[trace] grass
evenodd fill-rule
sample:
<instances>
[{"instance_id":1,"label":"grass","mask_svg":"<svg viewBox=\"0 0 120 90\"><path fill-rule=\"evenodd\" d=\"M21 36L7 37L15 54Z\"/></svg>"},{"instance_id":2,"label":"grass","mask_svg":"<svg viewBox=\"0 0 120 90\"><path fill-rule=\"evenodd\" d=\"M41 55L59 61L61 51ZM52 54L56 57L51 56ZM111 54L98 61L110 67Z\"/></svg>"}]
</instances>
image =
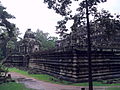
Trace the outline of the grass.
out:
<instances>
[{"instance_id":1,"label":"grass","mask_svg":"<svg viewBox=\"0 0 120 90\"><path fill-rule=\"evenodd\" d=\"M21 70L14 68L9 68L9 72L16 72L26 76L32 77L36 79L44 81L53 83L58 84L64 84L62 83L66 84L71 83L67 81L57 82L56 82L50 79L53 79L57 81L59 80L57 79L52 76L45 74L30 74L26 71Z\"/></svg>"},{"instance_id":2,"label":"grass","mask_svg":"<svg viewBox=\"0 0 120 90\"><path fill-rule=\"evenodd\" d=\"M32 77L36 79L48 82L51 82L51 80L49 79L53 78L54 78L54 77L44 74L30 74L26 71L21 70L14 68L9 68L9 72L16 72L26 76Z\"/></svg>"},{"instance_id":3,"label":"grass","mask_svg":"<svg viewBox=\"0 0 120 90\"><path fill-rule=\"evenodd\" d=\"M28 72L26 71L21 70L14 68L9 68L9 71L12 72L16 72L27 76L32 77L36 79L44 81L53 83L58 84L70 85L79 86L88 86L88 83L73 83L66 81L63 80L61 81L57 79L52 76L44 74L28 74ZM120 83L116 84L103 84L100 82L93 82L93 85L96 86L120 86ZM112 90L111 88L110 90ZM52 79L53 79L53 80L52 81ZM114 90L114 89L113 88L113 90ZM116 90L117 90L117 89L116 88ZM120 89L119 88L119 90L120 90Z\"/></svg>"},{"instance_id":4,"label":"grass","mask_svg":"<svg viewBox=\"0 0 120 90\"><path fill-rule=\"evenodd\" d=\"M23 84L22 84L14 82L12 82L8 83L0 84L0 90L33 90L31 89L26 88Z\"/></svg>"},{"instance_id":5,"label":"grass","mask_svg":"<svg viewBox=\"0 0 120 90\"><path fill-rule=\"evenodd\" d=\"M108 90L120 90L120 87L116 87L112 88L113 87L105 89Z\"/></svg>"}]
</instances>

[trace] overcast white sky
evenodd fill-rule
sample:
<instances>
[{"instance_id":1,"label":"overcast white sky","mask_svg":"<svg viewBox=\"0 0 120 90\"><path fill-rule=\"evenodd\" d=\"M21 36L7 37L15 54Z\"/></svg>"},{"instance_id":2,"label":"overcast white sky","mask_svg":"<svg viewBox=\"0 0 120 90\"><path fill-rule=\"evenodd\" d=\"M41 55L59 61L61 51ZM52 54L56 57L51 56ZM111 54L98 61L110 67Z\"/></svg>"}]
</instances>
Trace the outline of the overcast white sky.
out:
<instances>
[{"instance_id":1,"label":"overcast white sky","mask_svg":"<svg viewBox=\"0 0 120 90\"><path fill-rule=\"evenodd\" d=\"M53 10L49 10L47 7L47 5L43 3L43 0L0 0L2 2L3 6L7 7L7 10L8 12L16 17L16 19L12 20L20 30L20 32L24 34L25 31L29 28L33 29L32 30L32 31L36 31L39 27L39 29L49 33L53 36L57 34L55 34L55 30L56 22L60 20L61 20L62 17L54 12ZM119 13L120 7L120 0L107 0L107 3L101 4L101 8L104 8L110 11L111 12L116 13L114 12Z\"/></svg>"}]
</instances>

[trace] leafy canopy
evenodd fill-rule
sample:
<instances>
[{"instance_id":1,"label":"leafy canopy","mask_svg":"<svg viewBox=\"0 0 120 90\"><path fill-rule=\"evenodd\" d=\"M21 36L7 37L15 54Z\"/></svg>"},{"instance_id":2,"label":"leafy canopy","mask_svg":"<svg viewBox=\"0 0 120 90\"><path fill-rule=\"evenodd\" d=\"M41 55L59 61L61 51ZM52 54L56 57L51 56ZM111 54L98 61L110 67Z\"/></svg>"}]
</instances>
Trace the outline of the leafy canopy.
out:
<instances>
[{"instance_id":1,"label":"leafy canopy","mask_svg":"<svg viewBox=\"0 0 120 90\"><path fill-rule=\"evenodd\" d=\"M16 40L17 42L17 38L19 34L18 35L19 30L20 29L16 28L16 25L10 22L9 19L14 19L15 17L7 12L5 7L0 3L0 41L1 51L4 53L1 55L5 57L6 56L7 48L6 48L9 41L11 40L15 42Z\"/></svg>"},{"instance_id":2,"label":"leafy canopy","mask_svg":"<svg viewBox=\"0 0 120 90\"><path fill-rule=\"evenodd\" d=\"M57 39L57 37L49 36L49 33L45 33L41 30L38 29L35 33L35 38L40 42L42 46L42 50L46 50L50 49L55 48L55 42Z\"/></svg>"},{"instance_id":3,"label":"leafy canopy","mask_svg":"<svg viewBox=\"0 0 120 90\"><path fill-rule=\"evenodd\" d=\"M51 9L53 9L56 13L61 15L63 16L63 20L58 21L57 24L56 28L57 34L58 34L62 37L64 38L66 36L66 32L69 30L66 26L66 25L69 20L73 20L73 26L72 24L71 29L72 31L77 29L79 26L84 25L85 25L86 21L85 22L86 16L86 2L85 2L86 0L50 0L44 0L44 3L48 4L48 8ZM89 13L92 14L96 13L97 11L96 5L100 3L106 2L108 0L88 0L87 1L88 1L88 3ZM76 11L78 11L77 14L74 14L72 13L73 11L71 7L73 2L78 2L79 4L78 8L76 8Z\"/></svg>"}]
</instances>

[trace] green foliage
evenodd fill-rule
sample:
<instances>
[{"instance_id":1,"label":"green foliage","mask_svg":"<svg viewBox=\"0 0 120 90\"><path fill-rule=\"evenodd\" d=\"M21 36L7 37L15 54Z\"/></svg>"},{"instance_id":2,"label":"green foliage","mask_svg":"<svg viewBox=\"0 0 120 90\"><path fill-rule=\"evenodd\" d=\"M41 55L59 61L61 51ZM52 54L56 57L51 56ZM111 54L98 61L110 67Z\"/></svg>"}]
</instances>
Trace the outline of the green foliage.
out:
<instances>
[{"instance_id":1,"label":"green foliage","mask_svg":"<svg viewBox=\"0 0 120 90\"><path fill-rule=\"evenodd\" d=\"M120 29L120 17L119 19L120 16L118 15L112 15L109 11L103 10L101 12L97 12L94 16L94 21L95 19L94 24L95 22L94 28L97 23L99 26L98 28L102 30L106 33L107 37L115 35L117 32L118 34L118 32Z\"/></svg>"},{"instance_id":2,"label":"green foliage","mask_svg":"<svg viewBox=\"0 0 120 90\"><path fill-rule=\"evenodd\" d=\"M0 76L6 76L7 72L8 72L8 68L4 66L1 64L0 65Z\"/></svg>"},{"instance_id":3,"label":"green foliage","mask_svg":"<svg viewBox=\"0 0 120 90\"><path fill-rule=\"evenodd\" d=\"M89 12L90 14L89 15L93 18L89 18L91 19L90 22L90 26L91 36L95 34L100 32L101 33L104 35L104 39L106 43L107 41L107 45L106 45L107 47L109 43L110 45L112 40L119 31L120 29L120 15L112 15L109 11L103 10L99 12L97 9L97 5L100 3L106 2L108 0L87 0L88 2ZM69 15L67 14L65 14L63 20L58 21L57 24L56 28L57 32L60 36L60 37L64 39L66 37L67 33L67 31L70 31L70 30L68 30L67 25L68 21L73 21L73 25L70 27L72 32L76 32L78 30L83 30L80 32L84 32L87 33L86 30L86 4L85 0L80 1L80 0L66 0L64 1L69 1L69 2L71 1L71 3L66 3L69 5L65 5L64 8L66 10L67 10L66 8L74 2L72 1L78 1L80 3L78 8L75 10L78 11L77 14L70 13ZM56 1L54 3L51 1L53 0L45 0L45 3L50 3L52 3L52 4L49 4L52 5L52 7L52 8L49 9L54 9L53 7L55 7L54 5L57 4L59 3ZM62 8L62 3L65 3L61 1L62 2L59 2ZM57 8L60 8L58 7L56 5L56 9ZM62 15L59 13L58 13L58 14ZM83 37L82 39L84 40ZM48 6L50 5L48 4ZM103 41L102 43L104 43Z\"/></svg>"},{"instance_id":4,"label":"green foliage","mask_svg":"<svg viewBox=\"0 0 120 90\"><path fill-rule=\"evenodd\" d=\"M71 14L72 12L71 8L70 8L72 3L74 3L74 1L78 1L76 2L81 3L79 4L81 8L80 7L81 10L85 8L86 6L86 2L85 1L87 0L84 0L80 1L82 0L43 0L45 1L43 2L48 4L48 8L51 9L52 9L57 13L63 16L66 16ZM88 6L89 8L93 7L93 6L98 4L99 3L105 2L108 0L88 0L86 1L88 1Z\"/></svg>"},{"instance_id":5,"label":"green foliage","mask_svg":"<svg viewBox=\"0 0 120 90\"><path fill-rule=\"evenodd\" d=\"M73 3L74 1L77 1L78 3L80 3L81 9L85 8L86 5L85 0L84 0L81 2L81 0L44 0L44 3L47 3L48 4L48 7L49 9L53 9L57 13L63 16L67 16L67 15L70 15L72 11L70 7L72 3ZM98 3L101 3L101 2L106 2L107 0L87 0L88 1L88 4L90 9L92 6L97 5ZM80 2L79 2L80 1Z\"/></svg>"},{"instance_id":6,"label":"green foliage","mask_svg":"<svg viewBox=\"0 0 120 90\"><path fill-rule=\"evenodd\" d=\"M79 0L43 0L45 1L43 2L48 4L48 8L51 9L53 9L56 13L61 15L63 16L63 20L58 21L57 24L56 28L57 32L57 34L59 34L63 39L66 35L66 31L67 33L68 29L66 25L69 20L73 20L73 25L71 27L72 30L77 30L79 27L80 26L84 24L85 26L86 12L86 0L81 0L83 1ZM108 0L87 0L88 2L89 13L92 14L96 13L97 11L96 5L100 3L106 2ZM76 10L77 12L78 10L77 14L72 13L73 11L71 7L72 5L75 1L79 3L78 9L77 7Z\"/></svg>"},{"instance_id":7,"label":"green foliage","mask_svg":"<svg viewBox=\"0 0 120 90\"><path fill-rule=\"evenodd\" d=\"M73 3L70 1L72 0L43 0L45 1L43 2L48 4L48 8L50 9L54 9L56 13L57 13L63 16L67 15L72 11L70 10L69 9L69 4Z\"/></svg>"},{"instance_id":8,"label":"green foliage","mask_svg":"<svg viewBox=\"0 0 120 90\"><path fill-rule=\"evenodd\" d=\"M6 81L6 76L8 72L8 68L4 66L1 64L0 65L0 84Z\"/></svg>"},{"instance_id":9,"label":"green foliage","mask_svg":"<svg viewBox=\"0 0 120 90\"><path fill-rule=\"evenodd\" d=\"M57 39L57 37L53 37L49 36L49 33L44 33L43 31L39 30L38 29L35 33L35 37L40 43L42 47L42 50L47 50L55 47L55 42Z\"/></svg>"},{"instance_id":10,"label":"green foliage","mask_svg":"<svg viewBox=\"0 0 120 90\"><path fill-rule=\"evenodd\" d=\"M7 12L5 7L1 5L3 4L0 3L0 47L2 52L0 52L4 54L2 54L4 58L5 56L6 58L7 46L7 45L11 47L9 48L13 48L13 46L11 43L10 46L8 42L11 41L15 41L13 42L17 41L17 38L19 34L19 30L20 29L16 28L15 24L12 23L8 21L8 19L12 19L15 18L15 17Z\"/></svg>"},{"instance_id":11,"label":"green foliage","mask_svg":"<svg viewBox=\"0 0 120 90\"><path fill-rule=\"evenodd\" d=\"M12 19L15 18L15 17L7 12L5 7L0 3L0 63L1 61L2 63L1 59L5 58L6 57L7 47L8 45L9 48L13 48L13 43L10 43L10 41L14 41L15 40L14 36L15 37L18 35L16 33L17 29L15 25L15 24L12 23L8 21L8 19ZM4 79L6 76L7 72L8 72L6 67L4 67L1 63L0 65L0 77L5 76Z\"/></svg>"},{"instance_id":12,"label":"green foliage","mask_svg":"<svg viewBox=\"0 0 120 90\"><path fill-rule=\"evenodd\" d=\"M7 46L6 47L10 49L15 49L15 45L13 41L8 41Z\"/></svg>"},{"instance_id":13,"label":"green foliage","mask_svg":"<svg viewBox=\"0 0 120 90\"><path fill-rule=\"evenodd\" d=\"M12 83L8 83L0 84L0 90L33 90L31 89L26 88L23 84L14 82L10 82Z\"/></svg>"}]
</instances>

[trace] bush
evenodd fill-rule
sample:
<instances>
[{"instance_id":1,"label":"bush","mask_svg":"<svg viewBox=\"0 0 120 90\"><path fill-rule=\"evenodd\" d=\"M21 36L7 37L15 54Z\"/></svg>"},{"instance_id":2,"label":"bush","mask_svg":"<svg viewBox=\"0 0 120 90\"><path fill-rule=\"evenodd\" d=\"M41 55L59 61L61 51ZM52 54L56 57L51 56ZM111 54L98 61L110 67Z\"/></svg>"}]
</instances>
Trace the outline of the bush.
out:
<instances>
[{"instance_id":1,"label":"bush","mask_svg":"<svg viewBox=\"0 0 120 90\"><path fill-rule=\"evenodd\" d=\"M4 66L1 64L0 65L0 83L2 83L6 81L6 76L8 72L8 68Z\"/></svg>"},{"instance_id":2,"label":"bush","mask_svg":"<svg viewBox=\"0 0 120 90\"><path fill-rule=\"evenodd\" d=\"M0 65L0 76L6 76L6 75L8 72L8 68L1 64Z\"/></svg>"}]
</instances>

